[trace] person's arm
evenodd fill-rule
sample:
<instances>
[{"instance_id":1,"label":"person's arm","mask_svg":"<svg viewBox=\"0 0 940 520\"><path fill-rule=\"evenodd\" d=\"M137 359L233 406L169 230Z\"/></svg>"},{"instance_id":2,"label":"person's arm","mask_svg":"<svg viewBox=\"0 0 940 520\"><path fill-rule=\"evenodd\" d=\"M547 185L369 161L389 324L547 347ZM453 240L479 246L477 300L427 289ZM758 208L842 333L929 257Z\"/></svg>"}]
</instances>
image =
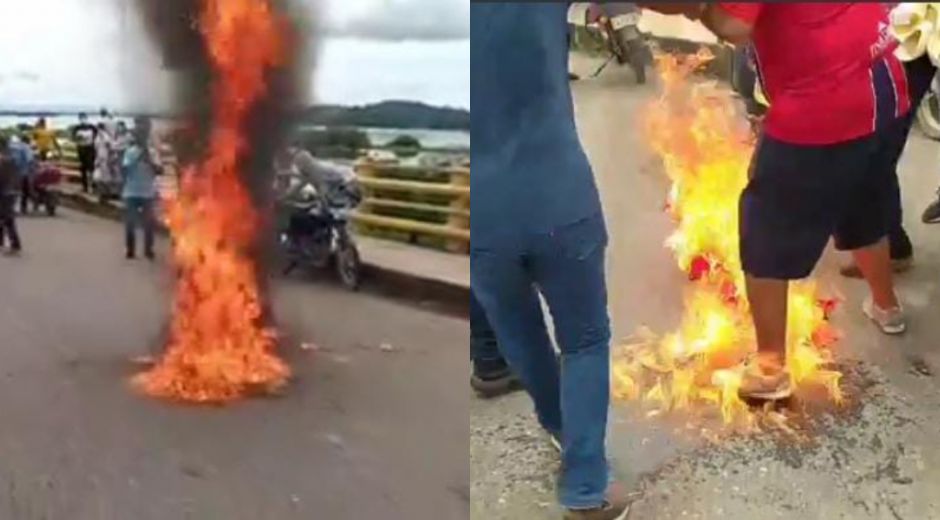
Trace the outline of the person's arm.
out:
<instances>
[{"instance_id":1,"label":"person's arm","mask_svg":"<svg viewBox=\"0 0 940 520\"><path fill-rule=\"evenodd\" d=\"M133 166L139 159L139 151L136 145L130 145L125 151L123 155L121 164L123 169L127 169Z\"/></svg>"},{"instance_id":2,"label":"person's arm","mask_svg":"<svg viewBox=\"0 0 940 520\"><path fill-rule=\"evenodd\" d=\"M159 176L163 175L164 169L160 158L161 156L157 147L158 146L154 139L150 139L147 144L146 151L146 155L148 162L153 169L155 174Z\"/></svg>"},{"instance_id":3,"label":"person's arm","mask_svg":"<svg viewBox=\"0 0 940 520\"><path fill-rule=\"evenodd\" d=\"M702 24L721 39L736 45L745 43L750 40L754 26L762 11L763 4L757 3L707 3L702 5L699 19Z\"/></svg>"}]
</instances>

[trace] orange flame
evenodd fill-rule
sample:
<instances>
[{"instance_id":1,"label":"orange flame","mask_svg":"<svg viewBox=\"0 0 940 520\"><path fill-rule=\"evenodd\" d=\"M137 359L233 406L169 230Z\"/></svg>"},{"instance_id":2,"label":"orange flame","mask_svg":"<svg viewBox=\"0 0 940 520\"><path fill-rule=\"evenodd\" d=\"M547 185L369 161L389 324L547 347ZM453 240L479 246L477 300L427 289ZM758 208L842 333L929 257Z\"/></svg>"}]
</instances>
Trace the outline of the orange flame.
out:
<instances>
[{"instance_id":1,"label":"orange flame","mask_svg":"<svg viewBox=\"0 0 940 520\"><path fill-rule=\"evenodd\" d=\"M268 390L284 385L291 371L275 354L276 332L261 325L262 309L256 267L251 255L259 234L259 215L240 176L240 161L245 157L247 146L244 125L250 112L266 91L266 74L283 63L285 52L284 27L267 0L203 0L199 23L214 69L212 130L206 157L198 164L185 167L177 196L165 201L165 219L174 239L173 256L178 273L173 304L170 337L165 356L155 368L134 378L134 384L150 395L193 402L226 402L259 390Z\"/></svg>"},{"instance_id":2,"label":"orange flame","mask_svg":"<svg viewBox=\"0 0 940 520\"><path fill-rule=\"evenodd\" d=\"M672 182L667 205L678 226L665 244L674 252L680 268L688 274L693 283L686 297L684 314L678 331L660 338L643 329L634 342L615 351L612 373L613 394L620 399L642 400L660 412L673 410L702 411L717 409L726 425L747 429L758 426L754 412L738 397L743 360L755 350L755 337L745 295L738 240L738 198L747 183L749 164L755 140L746 119L740 117L732 93L713 82L690 82L691 74L713 58L704 50L692 56L658 55L656 64L662 78L664 93L645 113L646 132L651 148L663 160L664 170ZM820 301L812 280L791 284L788 323L788 363L797 389L822 388L827 396L838 402L842 397L839 385L841 374L828 367L833 363L830 348L839 335L827 320L833 301Z\"/></svg>"}]
</instances>

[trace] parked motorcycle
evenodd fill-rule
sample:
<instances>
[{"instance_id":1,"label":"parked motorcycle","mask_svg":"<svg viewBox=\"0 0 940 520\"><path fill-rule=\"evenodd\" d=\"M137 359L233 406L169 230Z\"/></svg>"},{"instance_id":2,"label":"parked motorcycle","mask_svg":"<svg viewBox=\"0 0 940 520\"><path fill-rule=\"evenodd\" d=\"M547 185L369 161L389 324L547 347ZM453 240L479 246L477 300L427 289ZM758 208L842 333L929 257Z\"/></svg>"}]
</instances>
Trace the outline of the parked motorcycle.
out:
<instances>
[{"instance_id":1,"label":"parked motorcycle","mask_svg":"<svg viewBox=\"0 0 940 520\"><path fill-rule=\"evenodd\" d=\"M591 76L596 78L614 60L620 65L629 65L634 72L638 84L643 84L647 81L646 69L652 62L652 54L647 43L645 35L638 29L642 11L635 4L624 2L609 2L605 3L580 3L573 6L569 14L569 22L577 26L583 26L600 35L610 56Z\"/></svg>"},{"instance_id":2,"label":"parked motorcycle","mask_svg":"<svg viewBox=\"0 0 940 520\"><path fill-rule=\"evenodd\" d=\"M923 100L917 110L916 117L919 129L928 137L935 140L940 140L940 82L935 78L931 85L931 87L925 95Z\"/></svg>"},{"instance_id":3,"label":"parked motorcycle","mask_svg":"<svg viewBox=\"0 0 940 520\"><path fill-rule=\"evenodd\" d=\"M45 209L48 216L55 216L59 202L59 196L58 187L62 181L62 174L59 168L49 163L42 163L39 168L33 183L33 202L34 206L37 210L41 207Z\"/></svg>"},{"instance_id":4,"label":"parked motorcycle","mask_svg":"<svg viewBox=\"0 0 940 520\"><path fill-rule=\"evenodd\" d=\"M344 286L354 291L360 287L362 268L360 256L356 243L349 229L349 216L351 209L349 205L332 205L324 198L317 195L310 197L308 201L301 203L282 204L280 211L286 212L286 221L279 234L279 244L285 259L284 275L289 274L299 267L315 269L326 269L332 265Z\"/></svg>"}]
</instances>

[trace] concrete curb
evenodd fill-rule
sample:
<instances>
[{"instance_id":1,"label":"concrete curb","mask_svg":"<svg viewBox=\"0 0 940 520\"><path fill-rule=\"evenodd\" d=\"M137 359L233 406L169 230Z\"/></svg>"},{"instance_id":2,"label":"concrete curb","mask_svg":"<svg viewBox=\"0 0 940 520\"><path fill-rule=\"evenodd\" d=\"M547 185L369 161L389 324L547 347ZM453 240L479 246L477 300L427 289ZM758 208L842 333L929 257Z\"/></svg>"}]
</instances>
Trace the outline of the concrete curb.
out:
<instances>
[{"instance_id":1,"label":"concrete curb","mask_svg":"<svg viewBox=\"0 0 940 520\"><path fill-rule=\"evenodd\" d=\"M425 277L416 273L400 271L369 262L368 258L363 258L363 291L414 304L427 309L461 318L469 318L470 287ZM60 192L63 206L98 217L118 221L122 220L122 210L116 203L110 202L101 204L78 193ZM168 231L162 226L158 226L159 233L166 236Z\"/></svg>"}]
</instances>

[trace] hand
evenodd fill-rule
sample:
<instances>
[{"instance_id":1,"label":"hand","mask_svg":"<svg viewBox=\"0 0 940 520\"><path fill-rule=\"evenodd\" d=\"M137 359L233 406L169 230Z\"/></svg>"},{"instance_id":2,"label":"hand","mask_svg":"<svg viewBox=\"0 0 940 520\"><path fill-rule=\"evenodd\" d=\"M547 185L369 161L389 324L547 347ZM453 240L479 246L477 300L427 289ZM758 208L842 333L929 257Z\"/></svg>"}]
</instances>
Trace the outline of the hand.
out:
<instances>
[{"instance_id":1,"label":"hand","mask_svg":"<svg viewBox=\"0 0 940 520\"><path fill-rule=\"evenodd\" d=\"M600 22L605 13L603 8L600 4L592 3L587 7L585 24L589 25Z\"/></svg>"},{"instance_id":2,"label":"hand","mask_svg":"<svg viewBox=\"0 0 940 520\"><path fill-rule=\"evenodd\" d=\"M698 3L696 4L690 4L690 8L687 12L683 13L683 16L693 21L697 21L701 19L708 7L708 3Z\"/></svg>"}]
</instances>

